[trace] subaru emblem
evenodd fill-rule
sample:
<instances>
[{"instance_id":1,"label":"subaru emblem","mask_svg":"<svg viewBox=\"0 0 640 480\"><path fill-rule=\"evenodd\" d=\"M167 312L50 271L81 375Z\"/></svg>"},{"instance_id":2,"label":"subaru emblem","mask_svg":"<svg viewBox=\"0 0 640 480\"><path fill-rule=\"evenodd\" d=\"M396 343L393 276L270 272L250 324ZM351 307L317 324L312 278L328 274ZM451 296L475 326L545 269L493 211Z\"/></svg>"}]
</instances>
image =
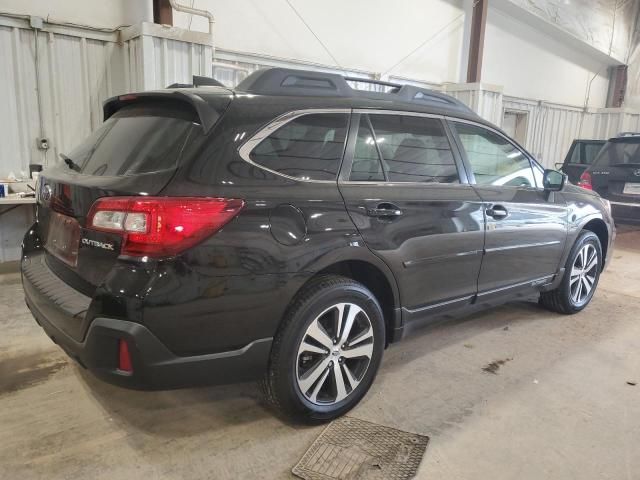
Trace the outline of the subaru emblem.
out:
<instances>
[{"instance_id":1,"label":"subaru emblem","mask_svg":"<svg viewBox=\"0 0 640 480\"><path fill-rule=\"evenodd\" d=\"M640 169L635 169L637 170L634 170L633 174L636 176L640 177Z\"/></svg>"}]
</instances>

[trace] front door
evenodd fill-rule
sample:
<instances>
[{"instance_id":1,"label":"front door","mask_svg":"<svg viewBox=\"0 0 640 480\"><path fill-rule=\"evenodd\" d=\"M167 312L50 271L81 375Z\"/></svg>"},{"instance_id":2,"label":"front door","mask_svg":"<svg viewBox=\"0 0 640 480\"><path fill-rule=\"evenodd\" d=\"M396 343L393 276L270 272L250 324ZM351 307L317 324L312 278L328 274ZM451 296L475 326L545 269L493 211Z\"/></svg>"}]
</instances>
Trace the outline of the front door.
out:
<instances>
[{"instance_id":1,"label":"front door","mask_svg":"<svg viewBox=\"0 0 640 480\"><path fill-rule=\"evenodd\" d=\"M468 172L475 189L484 202L486 223L485 253L478 281L479 299L498 294L509 293L513 290L548 283L557 272L567 236L567 207L561 195L542 190L542 169L505 136L496 131L471 122L453 121L451 125L461 148Z\"/></svg>"},{"instance_id":2,"label":"front door","mask_svg":"<svg viewBox=\"0 0 640 480\"><path fill-rule=\"evenodd\" d=\"M449 308L470 303L477 290L477 279L481 263L484 233L482 200L468 183L460 160L451 148L450 137L443 119L435 116L403 114L383 111L368 112L364 110L354 112L348 146L340 176L339 187L349 213L367 246L391 268L399 284L404 317L410 320L430 315L440 308Z\"/></svg>"}]
</instances>

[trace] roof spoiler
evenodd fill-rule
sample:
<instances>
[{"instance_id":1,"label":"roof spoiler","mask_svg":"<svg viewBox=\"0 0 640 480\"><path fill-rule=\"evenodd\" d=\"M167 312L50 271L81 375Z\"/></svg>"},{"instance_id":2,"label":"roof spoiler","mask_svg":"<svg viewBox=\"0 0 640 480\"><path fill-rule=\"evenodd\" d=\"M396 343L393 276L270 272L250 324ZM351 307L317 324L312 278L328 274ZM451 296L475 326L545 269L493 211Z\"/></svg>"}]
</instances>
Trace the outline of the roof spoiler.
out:
<instances>
[{"instance_id":1,"label":"roof spoiler","mask_svg":"<svg viewBox=\"0 0 640 480\"><path fill-rule=\"evenodd\" d=\"M203 128L205 135L216 124L221 115L215 108L198 95L192 93L179 91L152 91L116 96L105 101L103 105L104 121L105 121L125 106L137 103L142 103L147 102L153 99L158 100L164 100L182 102L191 106L195 111Z\"/></svg>"},{"instance_id":2,"label":"roof spoiler","mask_svg":"<svg viewBox=\"0 0 640 480\"><path fill-rule=\"evenodd\" d=\"M470 113L475 113L459 100L452 97L432 90L389 82L322 72L281 68L268 68L255 71L243 80L235 89L249 93L270 95L328 96L335 97L364 97L385 100L392 100L451 108ZM366 83L390 88L387 92L378 92L355 89L351 87L348 82Z\"/></svg>"}]
</instances>

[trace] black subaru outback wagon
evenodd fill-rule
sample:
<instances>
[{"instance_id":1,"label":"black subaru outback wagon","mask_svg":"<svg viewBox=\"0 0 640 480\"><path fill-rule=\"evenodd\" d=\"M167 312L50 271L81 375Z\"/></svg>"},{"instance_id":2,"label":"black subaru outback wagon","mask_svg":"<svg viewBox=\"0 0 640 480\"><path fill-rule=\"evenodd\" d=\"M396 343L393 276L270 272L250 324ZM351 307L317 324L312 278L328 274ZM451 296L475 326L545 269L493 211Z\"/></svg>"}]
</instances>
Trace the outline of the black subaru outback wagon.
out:
<instances>
[{"instance_id":1,"label":"black subaru outback wagon","mask_svg":"<svg viewBox=\"0 0 640 480\"><path fill-rule=\"evenodd\" d=\"M23 241L22 274L27 304L43 330L73 358L100 377L126 387L161 388L262 378L267 398L286 413L303 419L326 420L342 414L359 402L373 382L385 348L419 324L504 301L515 296L539 293L542 305L566 315L582 310L591 300L607 258L611 257L614 229L607 202L594 193L566 184L563 173L543 170L523 148L452 97L417 88L377 82L384 93L356 90L347 78L338 75L274 68L253 73L234 90L221 87L178 88L120 96L105 102L103 126L39 178L36 221Z\"/></svg>"}]
</instances>

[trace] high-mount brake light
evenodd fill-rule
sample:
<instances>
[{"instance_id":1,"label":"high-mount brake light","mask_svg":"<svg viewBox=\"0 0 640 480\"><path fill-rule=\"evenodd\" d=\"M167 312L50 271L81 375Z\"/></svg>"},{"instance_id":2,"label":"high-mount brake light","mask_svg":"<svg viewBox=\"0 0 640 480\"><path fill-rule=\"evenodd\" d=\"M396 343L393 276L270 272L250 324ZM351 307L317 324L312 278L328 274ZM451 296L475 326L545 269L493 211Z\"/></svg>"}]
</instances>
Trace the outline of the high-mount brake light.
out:
<instances>
[{"instance_id":1,"label":"high-mount brake light","mask_svg":"<svg viewBox=\"0 0 640 480\"><path fill-rule=\"evenodd\" d=\"M205 239L219 230L236 216L244 206L244 201L240 199L185 197L106 197L98 199L92 206L87 219L87 227L93 230L120 234L123 238L120 254L132 256L164 257L178 254Z\"/></svg>"}]
</instances>

